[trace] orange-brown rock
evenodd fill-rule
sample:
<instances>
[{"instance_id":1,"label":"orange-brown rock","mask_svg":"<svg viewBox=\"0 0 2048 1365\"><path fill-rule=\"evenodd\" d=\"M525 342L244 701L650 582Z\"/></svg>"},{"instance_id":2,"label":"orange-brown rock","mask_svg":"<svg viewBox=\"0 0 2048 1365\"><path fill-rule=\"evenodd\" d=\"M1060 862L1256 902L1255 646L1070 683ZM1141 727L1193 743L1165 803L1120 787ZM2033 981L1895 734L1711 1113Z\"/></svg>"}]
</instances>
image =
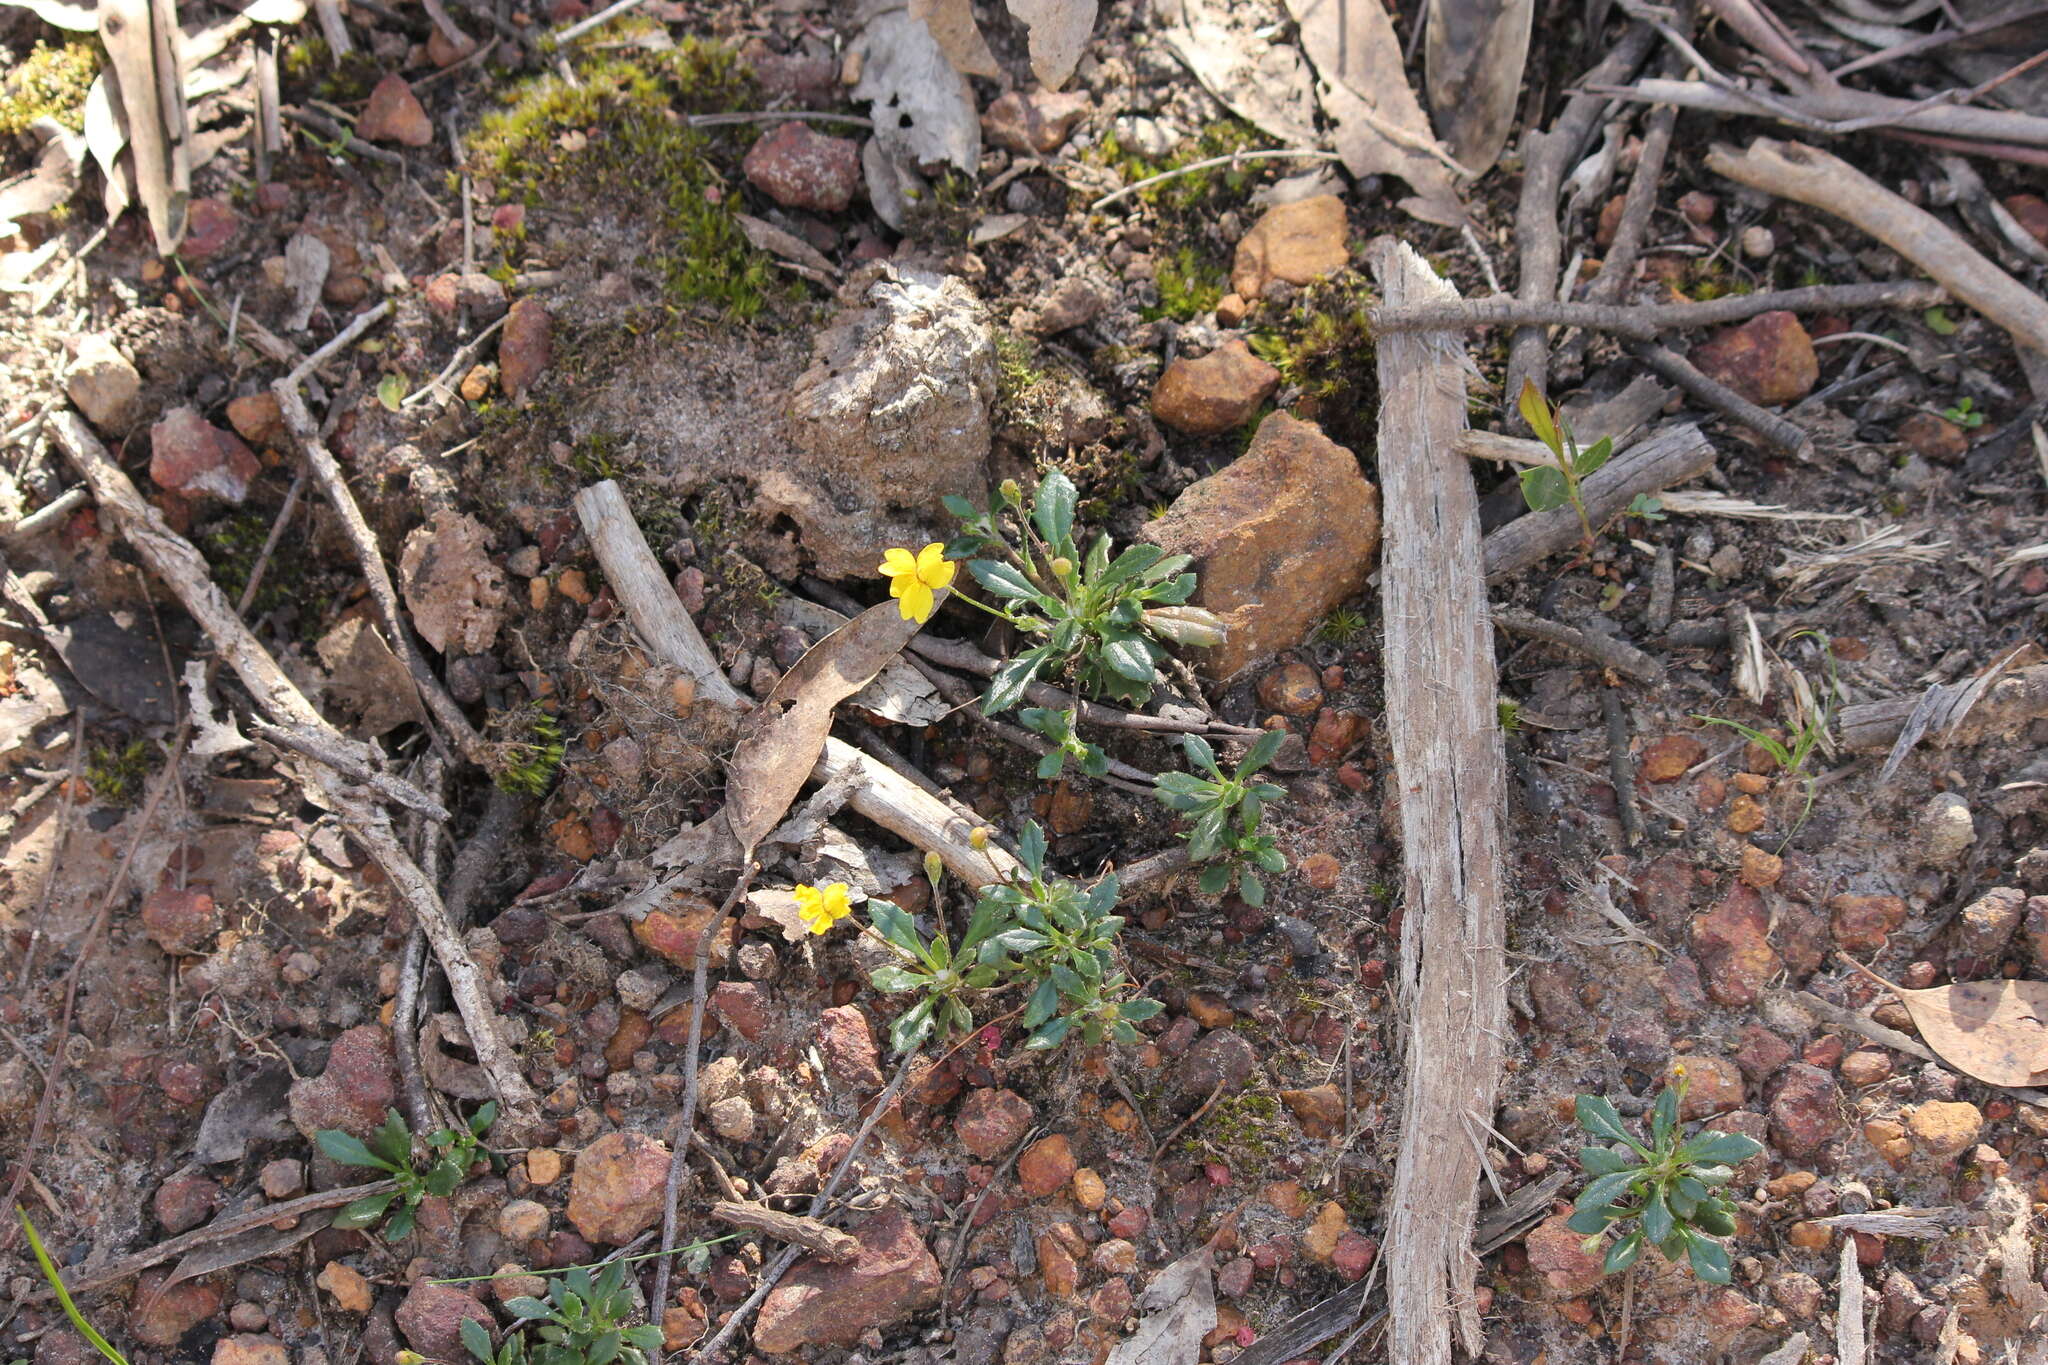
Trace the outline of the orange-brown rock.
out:
<instances>
[{"instance_id":1,"label":"orange-brown rock","mask_svg":"<svg viewBox=\"0 0 2048 1365\"><path fill-rule=\"evenodd\" d=\"M1350 451L1331 441L1313 424L1277 412L1265 419L1245 456L1183 491L1166 514L1147 528L1146 537L1169 551L1193 555L1201 578L1195 601L1225 619L1230 634L1223 644L1202 652L1202 666L1215 677L1228 677L1299 641L1330 610L1360 592L1370 571L1380 535L1379 496Z\"/></svg>"}]
</instances>

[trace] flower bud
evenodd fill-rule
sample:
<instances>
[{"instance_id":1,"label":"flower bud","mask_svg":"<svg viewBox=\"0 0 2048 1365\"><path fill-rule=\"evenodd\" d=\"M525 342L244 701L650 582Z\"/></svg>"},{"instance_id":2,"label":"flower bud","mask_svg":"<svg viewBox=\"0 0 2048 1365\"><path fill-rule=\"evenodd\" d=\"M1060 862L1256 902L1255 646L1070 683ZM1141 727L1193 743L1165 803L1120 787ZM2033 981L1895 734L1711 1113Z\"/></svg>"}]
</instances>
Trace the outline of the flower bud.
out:
<instances>
[{"instance_id":1,"label":"flower bud","mask_svg":"<svg viewBox=\"0 0 2048 1365\"><path fill-rule=\"evenodd\" d=\"M1146 629L1158 637L1180 644L1206 647L1221 644L1227 633L1226 623L1214 613L1199 607L1181 605L1144 610L1141 621Z\"/></svg>"},{"instance_id":2,"label":"flower bud","mask_svg":"<svg viewBox=\"0 0 2048 1365\"><path fill-rule=\"evenodd\" d=\"M989 842L989 830L984 826L975 826L970 832L968 838L969 847L977 851L985 850Z\"/></svg>"},{"instance_id":3,"label":"flower bud","mask_svg":"<svg viewBox=\"0 0 2048 1365\"><path fill-rule=\"evenodd\" d=\"M1003 480L999 489L1000 495L1005 502L1015 506L1021 504L1021 489L1017 481L1013 478Z\"/></svg>"},{"instance_id":4,"label":"flower bud","mask_svg":"<svg viewBox=\"0 0 2048 1365\"><path fill-rule=\"evenodd\" d=\"M1061 580L1065 580L1071 576L1074 570L1074 566L1071 560L1062 556L1053 559L1050 564L1051 570L1055 577Z\"/></svg>"},{"instance_id":5,"label":"flower bud","mask_svg":"<svg viewBox=\"0 0 2048 1365\"><path fill-rule=\"evenodd\" d=\"M944 869L943 860L937 852L927 852L923 859L923 869L928 881L936 888L942 878Z\"/></svg>"}]
</instances>

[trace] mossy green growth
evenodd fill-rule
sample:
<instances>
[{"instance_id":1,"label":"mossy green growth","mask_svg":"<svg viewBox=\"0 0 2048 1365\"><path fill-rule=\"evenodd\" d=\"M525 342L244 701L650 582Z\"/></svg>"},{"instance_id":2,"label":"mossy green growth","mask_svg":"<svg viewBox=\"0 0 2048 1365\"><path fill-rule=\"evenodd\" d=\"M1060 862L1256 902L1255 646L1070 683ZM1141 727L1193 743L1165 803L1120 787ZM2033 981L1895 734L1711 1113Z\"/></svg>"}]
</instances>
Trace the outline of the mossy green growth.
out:
<instances>
[{"instance_id":1,"label":"mossy green growth","mask_svg":"<svg viewBox=\"0 0 2048 1365\"><path fill-rule=\"evenodd\" d=\"M348 104L365 99L384 73L373 54L361 49L353 49L335 63L323 38L310 35L285 44L280 54L279 73L287 98L312 97L332 103Z\"/></svg>"},{"instance_id":2,"label":"mossy green growth","mask_svg":"<svg viewBox=\"0 0 2048 1365\"><path fill-rule=\"evenodd\" d=\"M1250 349L1280 371L1283 384L1300 386L1305 416L1314 417L1332 439L1357 451L1370 445L1378 399L1375 349L1368 313L1374 298L1365 283L1355 277L1342 276L1308 285L1284 319L1251 335Z\"/></svg>"},{"instance_id":3,"label":"mossy green growth","mask_svg":"<svg viewBox=\"0 0 2048 1365\"><path fill-rule=\"evenodd\" d=\"M729 130L692 128L687 115L745 106L748 81L730 48L688 37L669 50L578 51L572 57L573 83L555 72L519 82L466 140L472 171L533 204L566 190L611 204L648 221L649 262L663 277L668 305L708 304L736 321L755 317L772 298L787 294L765 257L750 245L737 225L719 161L738 159Z\"/></svg>"},{"instance_id":4,"label":"mossy green growth","mask_svg":"<svg viewBox=\"0 0 2048 1365\"><path fill-rule=\"evenodd\" d=\"M1003 408L1013 407L1048 376L1040 361L1038 344L1028 338L1006 331L998 331L995 337L998 370L997 379L997 407Z\"/></svg>"},{"instance_id":5,"label":"mossy green growth","mask_svg":"<svg viewBox=\"0 0 2048 1365\"><path fill-rule=\"evenodd\" d=\"M495 734L507 734L517 737L498 741L492 746L495 762L494 781L499 788L509 793L538 797L545 793L561 764L566 750L558 720L547 712L535 707L491 717L490 730Z\"/></svg>"},{"instance_id":6,"label":"mossy green growth","mask_svg":"<svg viewBox=\"0 0 2048 1365\"><path fill-rule=\"evenodd\" d=\"M318 571L305 539L285 536L273 553L250 608L257 617L282 610L297 616L297 628L305 638L312 639L326 618L334 593L318 581ZM215 581L231 601L239 601L271 529L271 519L267 514L251 511L226 515L199 529L194 538L210 566Z\"/></svg>"},{"instance_id":7,"label":"mossy green growth","mask_svg":"<svg viewBox=\"0 0 2048 1365\"><path fill-rule=\"evenodd\" d=\"M1262 140L1256 129L1241 120L1226 118L1211 124L1155 163L1125 148L1114 134L1104 136L1091 159L1118 171L1126 186L1166 171L1176 170L1200 161L1256 148ZM1135 197L1145 204L1179 212L1202 208L1219 208L1244 200L1260 162L1243 165L1224 165L1187 173L1138 192Z\"/></svg>"},{"instance_id":8,"label":"mossy green growth","mask_svg":"<svg viewBox=\"0 0 2048 1365\"><path fill-rule=\"evenodd\" d=\"M1142 312L1148 322L1164 317L1182 321L1191 321L1213 311L1223 296L1227 279L1222 268L1204 257L1191 245L1184 245L1158 264L1154 280L1160 301Z\"/></svg>"},{"instance_id":9,"label":"mossy green growth","mask_svg":"<svg viewBox=\"0 0 2048 1365\"><path fill-rule=\"evenodd\" d=\"M1206 1147L1229 1158L1257 1165L1278 1154L1287 1144L1288 1134L1280 1116L1280 1102L1271 1094L1246 1091L1218 1101L1183 1144L1190 1155L1202 1155Z\"/></svg>"},{"instance_id":10,"label":"mossy green growth","mask_svg":"<svg viewBox=\"0 0 2048 1365\"><path fill-rule=\"evenodd\" d=\"M95 745L89 753L84 775L96 799L110 806L130 806L140 795L153 766L150 760L150 748L146 741L138 739L123 746Z\"/></svg>"},{"instance_id":11,"label":"mossy green growth","mask_svg":"<svg viewBox=\"0 0 2048 1365\"><path fill-rule=\"evenodd\" d=\"M26 58L0 75L0 138L25 134L37 120L48 117L75 132L83 131L85 101L94 78L104 62L104 54L96 38L83 35L69 36L55 46L38 40Z\"/></svg>"}]
</instances>

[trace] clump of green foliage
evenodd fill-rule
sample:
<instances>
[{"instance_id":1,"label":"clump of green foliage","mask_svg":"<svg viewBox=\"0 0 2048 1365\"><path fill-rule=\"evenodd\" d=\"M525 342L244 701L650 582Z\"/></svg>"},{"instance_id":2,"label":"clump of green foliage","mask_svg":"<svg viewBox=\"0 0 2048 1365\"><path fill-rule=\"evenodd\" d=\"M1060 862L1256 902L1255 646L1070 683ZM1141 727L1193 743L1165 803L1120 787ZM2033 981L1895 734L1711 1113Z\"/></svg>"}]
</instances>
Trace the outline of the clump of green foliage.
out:
<instances>
[{"instance_id":1,"label":"clump of green foliage","mask_svg":"<svg viewBox=\"0 0 2048 1365\"><path fill-rule=\"evenodd\" d=\"M626 1281L627 1264L622 1258L606 1265L594 1279L586 1267L575 1267L548 1282L546 1299L518 1295L504 1304L517 1323L495 1347L487 1327L473 1318L464 1318L460 1330L463 1345L481 1365L646 1365L651 1356L658 1360L663 1339L660 1327L650 1324L631 1325L635 1310L633 1289Z\"/></svg>"},{"instance_id":2,"label":"clump of green foliage","mask_svg":"<svg viewBox=\"0 0 2048 1365\"><path fill-rule=\"evenodd\" d=\"M1687 1084L1682 1069L1676 1084L1664 1089L1652 1107L1650 1141L1645 1145L1628 1132L1611 1102L1600 1096L1581 1095L1576 1098L1576 1121L1588 1134L1611 1145L1582 1147L1578 1161L1591 1180L1578 1197L1567 1226L1588 1236L1587 1251L1595 1249L1607 1229L1620 1223L1634 1226L1607 1250L1602 1273L1615 1273L1632 1267L1646 1245L1656 1247L1673 1263L1688 1261L1700 1280L1723 1285L1730 1283L1730 1257L1718 1239L1736 1232L1733 1202L1714 1192L1729 1183L1735 1168L1763 1149L1752 1137L1704 1129L1685 1139L1677 1119Z\"/></svg>"},{"instance_id":3,"label":"clump of green foliage","mask_svg":"<svg viewBox=\"0 0 2048 1365\"><path fill-rule=\"evenodd\" d=\"M1353 275L1341 275L1307 285L1285 314L1253 331L1248 340L1249 349L1279 370L1283 385L1300 387L1304 415L1313 416L1333 439L1352 448L1366 448L1373 434L1372 420L1379 403L1375 343L1368 312L1375 299L1366 283Z\"/></svg>"},{"instance_id":4,"label":"clump of green foliage","mask_svg":"<svg viewBox=\"0 0 2048 1365\"><path fill-rule=\"evenodd\" d=\"M26 57L0 76L0 137L9 138L26 133L39 119L50 118L74 132L83 131L85 98L105 58L97 40L91 36L72 35L53 46L39 39Z\"/></svg>"},{"instance_id":5,"label":"clump of green foliage","mask_svg":"<svg viewBox=\"0 0 2048 1365\"><path fill-rule=\"evenodd\" d=\"M1351 645L1364 636L1367 623L1364 614L1349 607L1341 606L1332 611L1317 627L1316 638L1326 643L1341 645Z\"/></svg>"},{"instance_id":6,"label":"clump of green foliage","mask_svg":"<svg viewBox=\"0 0 2048 1365\"><path fill-rule=\"evenodd\" d=\"M1190 245L1183 245L1158 263L1154 279L1159 298L1159 303L1143 310L1144 320L1151 321L1164 317L1187 322L1214 311L1223 296L1227 282L1224 272Z\"/></svg>"},{"instance_id":7,"label":"clump of green foliage","mask_svg":"<svg viewBox=\"0 0 2048 1365\"><path fill-rule=\"evenodd\" d=\"M1226 774L1209 743L1197 735L1183 736L1183 750L1196 772L1161 773L1156 779L1156 795L1164 805L1192 819L1185 836L1192 860L1203 865L1197 882L1205 894L1221 894L1235 881L1245 902L1256 907L1265 903L1265 885L1258 873L1278 874L1288 866L1271 835L1259 831L1265 805L1285 794L1278 785L1252 780L1257 772L1273 760L1286 736L1284 731L1270 729L1253 742L1243 760Z\"/></svg>"},{"instance_id":8,"label":"clump of green foliage","mask_svg":"<svg viewBox=\"0 0 2048 1365\"><path fill-rule=\"evenodd\" d=\"M995 335L995 346L997 357L997 401L999 406L1012 407L1048 376L1040 363L1037 344L1029 339L1004 330Z\"/></svg>"},{"instance_id":9,"label":"clump of green foliage","mask_svg":"<svg viewBox=\"0 0 2048 1365\"><path fill-rule=\"evenodd\" d=\"M1157 546L1136 543L1111 559L1111 537L1102 532L1083 555L1073 534L1078 491L1065 474L1053 469L1040 480L1027 517L1018 485L1007 480L984 511L960 496L947 496L946 507L963 522L963 533L945 547L948 560L993 552L1002 558L969 558L969 573L1002 604L996 608L959 595L1039 642L1007 661L995 673L981 706L991 716L1016 704L1040 674L1067 674L1087 693L1139 705L1149 699L1167 655L1164 641L1210 646L1222 640L1222 622L1210 612L1184 605L1197 584L1187 555L1169 555Z\"/></svg>"},{"instance_id":10,"label":"clump of green foliage","mask_svg":"<svg viewBox=\"0 0 2048 1365\"><path fill-rule=\"evenodd\" d=\"M663 277L670 305L710 304L734 320L755 317L780 290L769 264L740 231L713 157L732 154L719 130L694 128L683 115L739 107L746 97L747 79L731 49L690 36L661 53L629 48L599 53L579 49L571 59L574 81L552 72L514 85L503 107L485 116L467 146L475 171L533 202L569 184L642 213L650 220L651 263Z\"/></svg>"},{"instance_id":11,"label":"clump of green foliage","mask_svg":"<svg viewBox=\"0 0 2048 1365\"><path fill-rule=\"evenodd\" d=\"M1045 737L1054 746L1041 759L1035 772L1040 779L1057 778L1070 758L1081 772L1088 776L1100 778L1109 771L1108 755L1098 746L1081 738L1077 732L1079 708L1061 709L1032 707L1019 710L1018 718L1025 727Z\"/></svg>"},{"instance_id":12,"label":"clump of green foliage","mask_svg":"<svg viewBox=\"0 0 2048 1365\"><path fill-rule=\"evenodd\" d=\"M500 766L495 776L496 785L506 792L535 797L544 794L559 768L566 751L559 724L554 716L544 711L533 710L526 739L501 744L496 751Z\"/></svg>"},{"instance_id":13,"label":"clump of green foliage","mask_svg":"<svg viewBox=\"0 0 2048 1365\"><path fill-rule=\"evenodd\" d=\"M1975 409L1974 401L1970 396L1962 396L1953 404L1940 413L1944 418L1957 426L1967 429L1972 429L1982 426L1986 419L1984 413Z\"/></svg>"},{"instance_id":14,"label":"clump of green foliage","mask_svg":"<svg viewBox=\"0 0 2048 1365\"><path fill-rule=\"evenodd\" d=\"M1117 939L1125 919L1113 913L1121 889L1113 872L1088 887L1046 869L1047 839L1038 824L1028 821L1018 844L1019 873L1012 880L981 887L976 908L956 950L943 930L928 940L918 933L913 918L890 902L870 901L870 919L876 936L896 953L901 962L877 968L871 980L878 989L892 993L917 992L923 996L895 1020L890 1041L899 1052L911 1050L931 1036L965 1032L973 1027L967 993L1019 985L1028 991L1019 1024L1030 1031L1025 1046L1033 1051L1056 1047L1075 1031L1091 1047L1107 1039L1126 1044L1137 1042L1136 1024L1161 1012L1159 1001L1131 996L1133 985L1120 966Z\"/></svg>"},{"instance_id":15,"label":"clump of green foliage","mask_svg":"<svg viewBox=\"0 0 2048 1365\"><path fill-rule=\"evenodd\" d=\"M119 806L130 804L138 795L151 770L149 745L143 740L137 739L123 746L97 745L90 752L85 768L85 777L96 799L108 805Z\"/></svg>"},{"instance_id":16,"label":"clump of green foliage","mask_svg":"<svg viewBox=\"0 0 2048 1365\"><path fill-rule=\"evenodd\" d=\"M482 1105L465 1127L441 1129L425 1136L424 1170L415 1159L411 1130L395 1109L387 1111L386 1121L366 1142L338 1129L320 1129L314 1136L322 1152L342 1165L385 1171L397 1187L393 1190L365 1197L342 1207L330 1226L351 1231L372 1226L390 1212L383 1229L385 1240L395 1242L407 1236L414 1226L418 1204L428 1195L444 1197L453 1192L479 1158L479 1141L495 1121L497 1108L494 1101Z\"/></svg>"},{"instance_id":17,"label":"clump of green foliage","mask_svg":"<svg viewBox=\"0 0 2048 1365\"><path fill-rule=\"evenodd\" d=\"M1568 424L1532 381L1526 380L1517 405L1524 420L1553 456L1554 466L1531 466L1523 469L1519 476L1523 497L1531 510L1539 513L1570 503L1581 522L1585 543L1591 545L1595 535L1581 491L1581 481L1605 465L1612 453L1612 439L1605 436L1581 450Z\"/></svg>"},{"instance_id":18,"label":"clump of green foliage","mask_svg":"<svg viewBox=\"0 0 2048 1365\"><path fill-rule=\"evenodd\" d=\"M1105 135L1096 147L1096 160L1118 172L1126 185L1200 161L1256 148L1261 139L1257 131L1244 121L1228 118L1215 122L1156 162L1125 148L1114 134ZM1224 165L1191 172L1140 191L1135 197L1146 204L1177 212L1206 208L1214 209L1242 199L1248 192L1259 163Z\"/></svg>"}]
</instances>

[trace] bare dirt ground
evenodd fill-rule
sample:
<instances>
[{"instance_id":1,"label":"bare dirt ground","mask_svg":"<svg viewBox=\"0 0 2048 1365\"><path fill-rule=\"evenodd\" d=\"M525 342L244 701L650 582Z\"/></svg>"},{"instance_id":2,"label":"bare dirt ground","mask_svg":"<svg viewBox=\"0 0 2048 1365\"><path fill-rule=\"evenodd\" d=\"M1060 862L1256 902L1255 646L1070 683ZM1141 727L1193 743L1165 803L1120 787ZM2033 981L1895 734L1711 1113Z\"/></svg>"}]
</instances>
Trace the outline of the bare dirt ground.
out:
<instances>
[{"instance_id":1,"label":"bare dirt ground","mask_svg":"<svg viewBox=\"0 0 2048 1365\"><path fill-rule=\"evenodd\" d=\"M1399 181L1276 159L1193 172L1099 211L1092 201L1148 173L1273 142L1220 104L1170 53L1153 6L1106 5L1049 148L1004 141L996 97L1033 86L1017 26L984 22L1003 75L970 87L988 122L975 176L937 175L891 228L853 160L757 170L748 153L791 124L690 118L803 109L821 134L861 136L846 54L866 19L841 6L651 4L559 52L532 42L583 12L459 11L491 48L464 58L412 7L352 5L356 53L336 62L312 19L274 31L284 104L313 116L259 175L249 101L210 97L184 247L162 260L139 209L107 223L93 193L22 221L10 251L105 236L54 294L39 273L0 310L0 429L10 525L80 483L45 413L72 398L169 528L195 544L260 641L319 709L448 809L446 823L399 814L410 855L447 889L539 1121L488 1150L400 1236L331 1227L332 1202L128 1262L182 1234L366 1178L313 1140L416 1104L464 1120L494 1093L440 977L423 973L417 1038L391 1033L416 918L390 875L269 742L195 753L185 677L216 651L94 499L7 537L0 792L0 1145L11 1187L92 1323L131 1361L319 1365L465 1359L463 1316L503 1329L549 1271L652 1250L685 1074L696 937L730 887L675 838L720 820L734 724L633 628L571 501L611 479L733 685L762 698L836 620L817 606L886 602L881 552L952 535L935 493L1067 474L1086 526L1141 540L1192 486L1259 454L1273 412L1317 422L1348 472L1301 478L1248 553L1280 566L1252 665L1228 679L1175 672L1161 697L1206 724L1286 730L1266 825L1288 865L1254 902L1179 873L1128 888L1120 961L1160 1011L1130 1044L1026 1049L1019 994L995 992L906 1069L823 1218L862 1239L848 1265L811 1255L761 1307L747 1302L784 1243L710 1218L718 1190L801 1212L899 1073L871 938L793 931L780 892L837 881L958 933L973 889L927 882L919 847L827 801L806 833L766 854L712 969L696 1127L707 1143L682 1204L677 1258L664 1347L686 1361L746 1302L735 1351L820 1361L1099 1362L1166 1311L1144 1297L1164 1269L1207 1247L1215 1312L1155 1360L1246 1360L1293 1315L1349 1290L1372 1298L1400 1139L1402 863L1370 542L1346 587L1289 575L1356 472L1375 480L1378 392L1363 243L1400 235L1472 298L1514 267L1518 156L1463 190L1470 234L1404 214ZM1476 1272L1488 1361L1763 1361L2039 1361L2048 1096L1980 1081L1854 960L1907 988L2048 976L2048 864L2041 859L2044 707L1957 745L1854 748L1844 710L1976 677L2039 637L2047 570L2048 446L2008 335L1957 305L1804 318L1806 459L1778 452L1672 390L1635 420L1698 419L1714 446L1710 473L1493 588L1493 604L1633 642L1658 668L1646 682L1544 641L1498 634L1502 728L1512 779L1507 1066L1483 1151L1483 1213L1522 1191L1521 1216ZM1139 783L1034 776L1038 759L914 673L906 713L842 706L836 733L927 781L1008 849L1037 820L1058 873L1084 880L1179 846L1185 828ZM1633 1123L1682 1065L1687 1119L1765 1144L1733 1177L1732 1283L1715 1287L1655 1253L1612 1277L1563 1220L1580 1181L1574 1096L1605 1095ZM1631 299L1661 302L1915 276L1910 264L1841 221L1716 178L1703 154L1773 127L1686 111L1661 176ZM369 307L390 313L315 371L311 405L447 693L482 740L480 768L421 710L350 541L269 392L285 368L250 328L310 355ZM805 396L852 372L892 280L922 301L903 334L908 451L825 431ZM1236 293L1240 243L1275 205L1336 194L1338 267ZM15 1234L0 1240L5 1358L78 1365L93 1358ZM1221 424L1174 417L1161 377L1239 338L1274 380ZM1610 40L1562 8L1539 19L1523 106L1543 121ZM1832 148L1883 183L1948 214L1952 176L1925 146L1848 136ZM1505 430L1507 328L1471 333L1473 425ZM1550 390L1589 408L1642 370L1598 336ZM1143 775L1185 766L1173 735L1107 728L1090 737ZM2044 188L2038 166L1976 159L1990 197L2024 223ZM1000 657L1015 640L956 602L927 631ZM1566 256L1599 257L1614 180L1567 221ZM13 8L0 11L0 68L63 38ZM1346 1319L1284 1360L1385 1359ZM1475 460L1489 530L1526 510L1512 474ZM393 72L411 88L388 137L367 125ZM97 346L136 382L79 393ZM226 672L207 695L246 723L252 701ZM1626 170L1642 143L1618 104L1609 129ZM2039 253L1992 252L2038 292ZM655 1263L637 1260L627 1293L644 1313ZM34 164L19 128L0 170Z\"/></svg>"}]
</instances>

